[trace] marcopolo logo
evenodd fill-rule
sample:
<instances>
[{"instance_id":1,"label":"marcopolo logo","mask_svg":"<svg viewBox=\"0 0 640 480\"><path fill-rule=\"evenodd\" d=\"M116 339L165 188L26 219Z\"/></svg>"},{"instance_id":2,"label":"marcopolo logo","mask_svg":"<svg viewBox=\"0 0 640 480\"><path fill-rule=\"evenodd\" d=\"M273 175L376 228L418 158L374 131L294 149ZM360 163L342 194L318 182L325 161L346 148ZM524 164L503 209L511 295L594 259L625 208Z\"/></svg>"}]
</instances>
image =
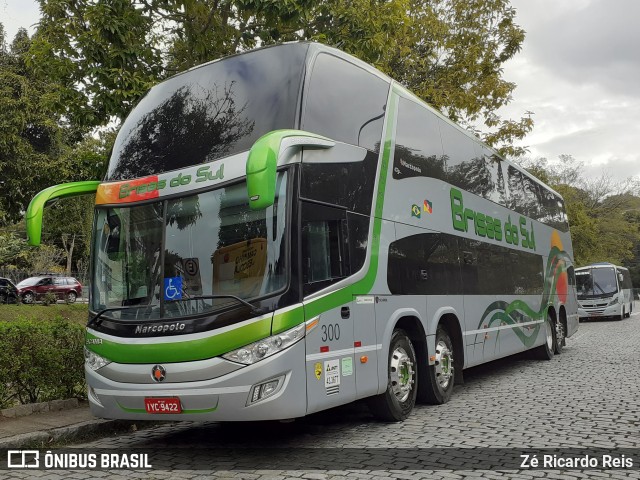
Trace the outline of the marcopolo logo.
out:
<instances>
[{"instance_id":1,"label":"marcopolo logo","mask_svg":"<svg viewBox=\"0 0 640 480\"><path fill-rule=\"evenodd\" d=\"M159 382L163 382L166 377L166 369L161 365L156 365L152 368L151 373L151 375L154 381Z\"/></svg>"}]
</instances>

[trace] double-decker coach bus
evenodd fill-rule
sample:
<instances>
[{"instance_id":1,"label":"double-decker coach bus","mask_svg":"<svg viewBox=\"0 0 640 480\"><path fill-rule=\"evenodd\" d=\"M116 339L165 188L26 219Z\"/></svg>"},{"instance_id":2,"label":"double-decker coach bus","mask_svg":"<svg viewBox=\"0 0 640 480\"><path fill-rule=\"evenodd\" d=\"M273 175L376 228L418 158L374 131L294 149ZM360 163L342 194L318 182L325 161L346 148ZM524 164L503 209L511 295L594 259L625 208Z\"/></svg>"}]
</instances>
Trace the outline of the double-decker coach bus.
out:
<instances>
[{"instance_id":1,"label":"double-decker coach bus","mask_svg":"<svg viewBox=\"0 0 640 480\"><path fill-rule=\"evenodd\" d=\"M630 273L627 268L619 266L606 262L599 262L575 269L579 319L610 317L614 317L621 320L630 316L633 310L633 304L632 285Z\"/></svg>"},{"instance_id":2,"label":"double-decker coach bus","mask_svg":"<svg viewBox=\"0 0 640 480\"><path fill-rule=\"evenodd\" d=\"M52 198L96 192L91 274L90 315L86 332L86 374L91 412L105 418L238 421L294 418L367 397L374 414L391 422L407 418L417 400L437 404L447 402L464 369L532 348L547 360L559 352L578 326L570 235L561 196L493 151L376 69L338 50L314 43L295 43L259 49L199 66L156 85L134 108L119 131L104 181L72 183L48 188L35 197L27 213L29 242L39 243L43 205Z\"/></svg>"}]
</instances>

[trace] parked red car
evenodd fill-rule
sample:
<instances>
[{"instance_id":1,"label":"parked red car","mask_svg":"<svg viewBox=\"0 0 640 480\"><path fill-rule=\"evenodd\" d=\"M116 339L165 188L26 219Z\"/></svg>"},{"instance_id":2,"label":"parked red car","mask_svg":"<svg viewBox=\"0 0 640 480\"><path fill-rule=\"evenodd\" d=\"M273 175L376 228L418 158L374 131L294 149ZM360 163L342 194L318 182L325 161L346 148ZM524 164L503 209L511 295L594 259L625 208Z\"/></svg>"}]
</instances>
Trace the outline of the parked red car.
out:
<instances>
[{"instance_id":1,"label":"parked red car","mask_svg":"<svg viewBox=\"0 0 640 480\"><path fill-rule=\"evenodd\" d=\"M18 283L17 288L23 303L29 304L42 299L46 293L51 292L59 299L63 299L70 303L74 303L78 297L82 295L82 285L74 277L57 277L44 276L40 277L30 277Z\"/></svg>"}]
</instances>

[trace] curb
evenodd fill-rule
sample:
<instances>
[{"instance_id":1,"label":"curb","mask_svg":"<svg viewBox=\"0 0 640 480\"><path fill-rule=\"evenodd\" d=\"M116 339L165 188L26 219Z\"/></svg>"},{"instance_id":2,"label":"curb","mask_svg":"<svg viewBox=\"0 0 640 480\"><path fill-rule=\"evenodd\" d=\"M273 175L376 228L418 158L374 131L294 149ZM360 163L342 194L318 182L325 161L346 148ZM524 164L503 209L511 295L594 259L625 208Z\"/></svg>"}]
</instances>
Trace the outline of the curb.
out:
<instances>
[{"instance_id":1,"label":"curb","mask_svg":"<svg viewBox=\"0 0 640 480\"><path fill-rule=\"evenodd\" d=\"M108 436L112 434L137 431L139 426L135 421L95 419L68 426L61 427L50 430L43 430L21 434L8 438L0 439L0 449L33 447L36 448L45 448L49 445L62 442L69 443L89 437L99 438ZM143 428L147 428L155 425L161 422L143 422Z\"/></svg>"}]
</instances>

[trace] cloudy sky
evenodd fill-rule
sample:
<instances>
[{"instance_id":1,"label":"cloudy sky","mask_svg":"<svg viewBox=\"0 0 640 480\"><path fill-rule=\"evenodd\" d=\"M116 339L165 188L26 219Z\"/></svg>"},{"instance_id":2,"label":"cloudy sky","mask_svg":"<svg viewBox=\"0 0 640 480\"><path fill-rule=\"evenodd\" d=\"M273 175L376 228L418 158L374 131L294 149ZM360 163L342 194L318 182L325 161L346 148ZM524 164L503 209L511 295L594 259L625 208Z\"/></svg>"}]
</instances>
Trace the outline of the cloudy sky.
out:
<instances>
[{"instance_id":1,"label":"cloudy sky","mask_svg":"<svg viewBox=\"0 0 640 480\"><path fill-rule=\"evenodd\" d=\"M636 25L640 15L640 0L510 0L517 11L517 22L528 32L522 50L504 69L504 77L518 85L511 104L499 112L504 117L518 119L528 110L534 113L535 129L520 143L529 147L531 157L545 157L552 161L562 154L568 154L585 163L587 176L599 176L604 170L620 180L632 175L640 176L640 28ZM38 19L38 6L34 0L0 0L0 21L4 24L10 40L21 25L29 29Z\"/></svg>"},{"instance_id":2,"label":"cloudy sky","mask_svg":"<svg viewBox=\"0 0 640 480\"><path fill-rule=\"evenodd\" d=\"M500 112L505 117L519 118L526 111L534 112L535 129L521 143L528 146L532 157L542 156L552 160L563 154L568 154L587 164L586 173L590 176L599 175L604 170L619 179L640 174L640 34L637 21L640 17L640 1L634 0L511 0L512 5L517 9L517 20L527 33L521 52L505 66L504 77L518 85L512 103Z\"/></svg>"}]
</instances>

